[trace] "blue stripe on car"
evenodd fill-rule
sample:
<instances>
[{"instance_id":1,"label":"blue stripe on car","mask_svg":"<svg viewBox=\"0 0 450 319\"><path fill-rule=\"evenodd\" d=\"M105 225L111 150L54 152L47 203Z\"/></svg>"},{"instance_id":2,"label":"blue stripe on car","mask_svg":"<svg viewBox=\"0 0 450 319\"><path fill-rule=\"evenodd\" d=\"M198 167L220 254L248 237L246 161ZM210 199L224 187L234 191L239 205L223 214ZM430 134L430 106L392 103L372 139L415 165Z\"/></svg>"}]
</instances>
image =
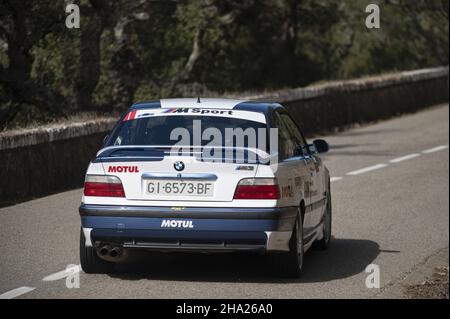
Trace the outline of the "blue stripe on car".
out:
<instances>
[{"instance_id":1,"label":"blue stripe on car","mask_svg":"<svg viewBox=\"0 0 450 319\"><path fill-rule=\"evenodd\" d=\"M107 229L120 231L129 230L163 230L167 229L172 230L189 231L240 231L244 232L253 231L277 231L280 227L280 223L276 220L267 220L263 219L255 220L249 220L241 219L237 220L227 219L193 219L185 218L181 219L167 218L121 217L89 216L82 216L81 218L83 227L98 229ZM192 221L193 228L171 227L161 227L163 220L175 220Z\"/></svg>"}]
</instances>

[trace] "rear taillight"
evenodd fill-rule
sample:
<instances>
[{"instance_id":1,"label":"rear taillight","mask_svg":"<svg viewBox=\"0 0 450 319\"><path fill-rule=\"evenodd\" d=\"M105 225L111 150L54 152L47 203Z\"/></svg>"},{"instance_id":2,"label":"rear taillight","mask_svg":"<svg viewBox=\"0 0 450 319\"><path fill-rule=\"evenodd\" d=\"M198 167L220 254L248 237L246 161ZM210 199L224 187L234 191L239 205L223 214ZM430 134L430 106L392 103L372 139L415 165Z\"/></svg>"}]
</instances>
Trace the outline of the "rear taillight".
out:
<instances>
[{"instance_id":1,"label":"rear taillight","mask_svg":"<svg viewBox=\"0 0 450 319\"><path fill-rule=\"evenodd\" d=\"M280 194L276 179L270 178L247 178L243 179L239 182L234 195L234 199L280 199Z\"/></svg>"},{"instance_id":2,"label":"rear taillight","mask_svg":"<svg viewBox=\"0 0 450 319\"><path fill-rule=\"evenodd\" d=\"M118 177L114 176L100 175L86 175L84 186L84 195L87 196L117 197L125 197L124 190L121 181Z\"/></svg>"}]
</instances>

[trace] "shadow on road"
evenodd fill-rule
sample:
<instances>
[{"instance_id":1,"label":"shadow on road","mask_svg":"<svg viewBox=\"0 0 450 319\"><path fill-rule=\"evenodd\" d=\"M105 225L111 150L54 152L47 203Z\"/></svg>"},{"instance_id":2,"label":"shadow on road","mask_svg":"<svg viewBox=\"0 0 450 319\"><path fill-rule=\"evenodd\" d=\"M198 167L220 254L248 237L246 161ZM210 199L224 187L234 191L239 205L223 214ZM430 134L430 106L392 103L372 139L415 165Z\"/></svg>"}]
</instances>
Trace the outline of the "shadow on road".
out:
<instances>
[{"instance_id":1,"label":"shadow on road","mask_svg":"<svg viewBox=\"0 0 450 319\"><path fill-rule=\"evenodd\" d=\"M330 144L330 151L339 149L343 149L359 147L363 146L367 147L368 146L378 146L379 144L380 143L374 144L376 143L367 143L363 144ZM323 156L322 154L321 156ZM326 153L325 154L326 156Z\"/></svg>"},{"instance_id":2,"label":"shadow on road","mask_svg":"<svg viewBox=\"0 0 450 319\"><path fill-rule=\"evenodd\" d=\"M381 156L389 156L394 154L393 151L382 151L377 148L380 144L371 143L359 144L335 144L330 142L330 150L328 153L320 155L322 159L326 160L331 157L338 156L352 156L356 155L361 156L374 156L372 157Z\"/></svg>"},{"instance_id":3,"label":"shadow on road","mask_svg":"<svg viewBox=\"0 0 450 319\"><path fill-rule=\"evenodd\" d=\"M382 129L369 129L371 130L365 129L346 130L336 134L337 136L346 137L362 136L367 135L385 134L388 133L395 133L403 131L404 130L398 129L390 129L384 128Z\"/></svg>"},{"instance_id":4,"label":"shadow on road","mask_svg":"<svg viewBox=\"0 0 450 319\"><path fill-rule=\"evenodd\" d=\"M140 280L144 279L152 280L187 281L210 282L250 282L273 283L322 282L346 278L364 271L367 265L373 261L381 251L377 243L369 240L343 239L334 239L332 245L328 251L311 250L306 253L303 276L299 279L292 279L280 278L273 272L269 259L265 255L242 253L224 254L189 254L175 253L171 254L155 253L136 254L131 257L131 261L125 264L119 265L111 277L126 280Z\"/></svg>"},{"instance_id":5,"label":"shadow on road","mask_svg":"<svg viewBox=\"0 0 450 319\"><path fill-rule=\"evenodd\" d=\"M394 152L390 151L365 151L360 149L353 151L338 151L331 149L329 154L326 155L321 157L325 160L331 157L336 156L365 156L376 157L391 156L395 154Z\"/></svg>"}]
</instances>

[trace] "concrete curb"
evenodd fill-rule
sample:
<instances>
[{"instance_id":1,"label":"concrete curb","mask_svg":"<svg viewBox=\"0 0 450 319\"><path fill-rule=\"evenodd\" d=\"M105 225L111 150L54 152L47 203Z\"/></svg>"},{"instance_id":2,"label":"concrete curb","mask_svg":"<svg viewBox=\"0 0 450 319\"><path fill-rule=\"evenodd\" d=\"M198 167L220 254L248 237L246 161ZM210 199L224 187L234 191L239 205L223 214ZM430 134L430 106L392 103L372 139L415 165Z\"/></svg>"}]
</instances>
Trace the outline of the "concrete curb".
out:
<instances>
[{"instance_id":1,"label":"concrete curb","mask_svg":"<svg viewBox=\"0 0 450 319\"><path fill-rule=\"evenodd\" d=\"M79 122L64 124L60 124L18 131L17 130L0 133L0 150L24 147L34 145L79 137L109 131L118 119L114 118L99 118L99 119L83 122Z\"/></svg>"},{"instance_id":2,"label":"concrete curb","mask_svg":"<svg viewBox=\"0 0 450 319\"><path fill-rule=\"evenodd\" d=\"M448 77L449 71L449 67L439 67L433 68L423 69L376 76L342 81L333 81L310 87L289 89L271 93L244 97L247 99L285 103L301 100L311 99L321 97L335 93L347 92L348 93L385 88L391 86L440 78Z\"/></svg>"}]
</instances>

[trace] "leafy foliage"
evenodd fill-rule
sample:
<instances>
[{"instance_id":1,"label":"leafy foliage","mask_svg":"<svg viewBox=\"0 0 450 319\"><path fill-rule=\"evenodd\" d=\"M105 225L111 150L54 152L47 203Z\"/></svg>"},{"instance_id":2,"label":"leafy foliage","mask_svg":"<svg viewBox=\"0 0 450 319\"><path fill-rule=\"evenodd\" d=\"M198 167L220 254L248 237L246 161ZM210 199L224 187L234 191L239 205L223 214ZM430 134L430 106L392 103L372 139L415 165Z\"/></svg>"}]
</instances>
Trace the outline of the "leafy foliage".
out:
<instances>
[{"instance_id":1,"label":"leafy foliage","mask_svg":"<svg viewBox=\"0 0 450 319\"><path fill-rule=\"evenodd\" d=\"M307 85L316 81L347 78L390 71L448 64L448 0L374 0L381 8L381 28L368 30L365 25L367 1L357 0L143 0L82 0L78 1L50 0L0 0L0 128L12 123L45 120L78 112L120 112L136 100L175 96L210 95L233 91L254 90L266 90ZM81 24L80 29L66 29L65 24L65 5L74 2L80 6Z\"/></svg>"}]
</instances>

